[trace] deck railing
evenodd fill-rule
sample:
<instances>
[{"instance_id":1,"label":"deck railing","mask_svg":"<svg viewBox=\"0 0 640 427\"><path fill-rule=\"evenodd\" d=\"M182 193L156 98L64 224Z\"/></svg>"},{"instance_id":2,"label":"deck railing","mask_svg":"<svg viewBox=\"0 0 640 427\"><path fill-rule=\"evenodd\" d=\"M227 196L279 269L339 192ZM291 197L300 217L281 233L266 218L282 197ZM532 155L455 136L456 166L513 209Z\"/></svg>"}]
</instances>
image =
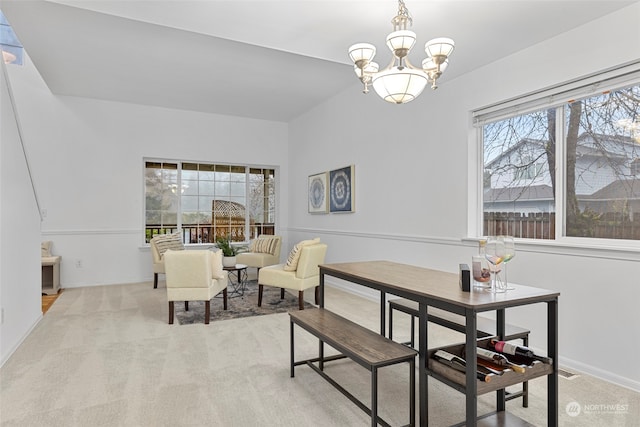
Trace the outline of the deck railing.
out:
<instances>
[{"instance_id":1,"label":"deck railing","mask_svg":"<svg viewBox=\"0 0 640 427\"><path fill-rule=\"evenodd\" d=\"M252 223L249 227L249 234L247 239L245 236L245 230L244 225L240 226L222 227L212 227L211 225L183 224L181 229L184 244L207 243L215 243L216 237L225 236L231 236L231 240L238 242L246 241L259 235L275 235L275 223ZM169 234L179 232L177 225L168 224L170 225L148 224L144 230L147 244L153 236L161 234Z\"/></svg>"}]
</instances>

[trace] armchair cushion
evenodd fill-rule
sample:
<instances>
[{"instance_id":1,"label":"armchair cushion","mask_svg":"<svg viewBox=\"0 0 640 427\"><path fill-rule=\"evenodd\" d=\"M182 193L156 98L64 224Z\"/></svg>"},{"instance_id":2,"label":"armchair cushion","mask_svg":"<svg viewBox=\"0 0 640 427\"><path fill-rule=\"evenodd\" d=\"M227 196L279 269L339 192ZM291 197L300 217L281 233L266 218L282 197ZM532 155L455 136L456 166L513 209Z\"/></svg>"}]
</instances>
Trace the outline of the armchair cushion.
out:
<instances>
[{"instance_id":1,"label":"armchair cushion","mask_svg":"<svg viewBox=\"0 0 640 427\"><path fill-rule=\"evenodd\" d=\"M274 256L279 239L280 238L262 236L251 241L249 248L249 252L256 253L267 253Z\"/></svg>"},{"instance_id":2,"label":"armchair cushion","mask_svg":"<svg viewBox=\"0 0 640 427\"><path fill-rule=\"evenodd\" d=\"M212 279L225 279L227 276L224 271L222 261L223 255L221 250L217 250L215 251L211 251L211 257Z\"/></svg>"},{"instance_id":3,"label":"armchair cushion","mask_svg":"<svg viewBox=\"0 0 640 427\"><path fill-rule=\"evenodd\" d=\"M282 237L275 235L260 235L259 237L251 242L248 252L242 252L237 255L237 263L246 265L250 267L260 268L280 263L280 256ZM269 250L273 252L257 252L252 249L260 249Z\"/></svg>"},{"instance_id":4,"label":"armchair cushion","mask_svg":"<svg viewBox=\"0 0 640 427\"><path fill-rule=\"evenodd\" d=\"M171 234L168 234L156 236L152 239L159 254L161 258L167 250L183 250L184 247L180 233L175 233Z\"/></svg>"},{"instance_id":5,"label":"armchair cushion","mask_svg":"<svg viewBox=\"0 0 640 427\"><path fill-rule=\"evenodd\" d=\"M305 240L301 241L294 246L289 255L286 263L284 264L283 269L285 271L296 271L302 248L305 246L321 243L319 237L311 240Z\"/></svg>"}]
</instances>

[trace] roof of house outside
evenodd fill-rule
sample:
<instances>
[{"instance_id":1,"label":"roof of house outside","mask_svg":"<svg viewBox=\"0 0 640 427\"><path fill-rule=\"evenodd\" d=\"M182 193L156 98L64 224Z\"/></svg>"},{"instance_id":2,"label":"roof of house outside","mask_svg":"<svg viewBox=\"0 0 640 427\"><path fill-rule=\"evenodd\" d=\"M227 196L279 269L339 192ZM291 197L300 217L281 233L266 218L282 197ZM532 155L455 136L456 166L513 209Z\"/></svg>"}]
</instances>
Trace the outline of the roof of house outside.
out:
<instances>
[{"instance_id":1,"label":"roof of house outside","mask_svg":"<svg viewBox=\"0 0 640 427\"><path fill-rule=\"evenodd\" d=\"M631 178L633 179L621 180L616 180L603 188L590 195L580 195L581 199L599 200L622 199L640 199L640 178Z\"/></svg>"}]
</instances>

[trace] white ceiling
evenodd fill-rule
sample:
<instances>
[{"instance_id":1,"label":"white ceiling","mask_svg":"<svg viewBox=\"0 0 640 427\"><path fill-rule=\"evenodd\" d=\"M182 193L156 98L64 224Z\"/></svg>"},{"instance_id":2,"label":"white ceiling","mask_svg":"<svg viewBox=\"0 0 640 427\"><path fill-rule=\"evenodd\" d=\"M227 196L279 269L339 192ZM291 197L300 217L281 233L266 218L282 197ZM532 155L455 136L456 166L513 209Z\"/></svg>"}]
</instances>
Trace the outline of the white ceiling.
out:
<instances>
[{"instance_id":1,"label":"white ceiling","mask_svg":"<svg viewBox=\"0 0 640 427\"><path fill-rule=\"evenodd\" d=\"M384 44L386 36L392 29L390 21L397 11L397 1L297 0L286 1L146 0L2 0L0 7L13 27L32 61L53 93L286 122L346 88L360 89L346 50L355 42L372 42L378 49L377 61L383 66L392 57ZM414 20L412 29L419 37L410 57L418 65L425 56L421 46L432 37L452 37L457 44L448 68L441 80L442 85L458 76L636 2L621 0L588 1L584 0L450 0L434 1L404 0Z\"/></svg>"}]
</instances>

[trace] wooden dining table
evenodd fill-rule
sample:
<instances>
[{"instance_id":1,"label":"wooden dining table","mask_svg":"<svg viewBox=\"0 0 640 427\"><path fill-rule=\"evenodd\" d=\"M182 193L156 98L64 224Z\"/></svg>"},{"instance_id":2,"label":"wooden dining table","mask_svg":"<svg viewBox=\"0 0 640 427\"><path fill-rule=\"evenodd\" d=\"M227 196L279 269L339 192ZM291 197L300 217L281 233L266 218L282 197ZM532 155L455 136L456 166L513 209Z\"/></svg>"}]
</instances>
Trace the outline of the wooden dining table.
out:
<instances>
[{"instance_id":1,"label":"wooden dining table","mask_svg":"<svg viewBox=\"0 0 640 427\"><path fill-rule=\"evenodd\" d=\"M393 295L418 302L419 308L419 361L418 366L419 426L428 426L428 375L439 377L429 369L428 356L428 324L427 307L431 306L464 316L466 336L464 346L467 360L477 360L477 313L495 310L497 337L503 337L505 329L505 309L537 303L547 303L547 354L552 360L552 364L538 371L537 376L547 375L547 426L554 427L558 425L558 303L559 292L527 286L518 285L504 293L495 293L473 290L469 292L462 291L458 274L388 261L380 260L329 264L320 265L319 294L319 307L325 308L324 287L328 276L379 291L380 295L380 334L385 335L387 294ZM466 394L466 426L475 426L479 421L477 409L478 386L476 363L470 363L464 374L464 383L457 388ZM505 411L505 389L496 389L496 412L481 415L483 425L512 425L521 420Z\"/></svg>"}]
</instances>

